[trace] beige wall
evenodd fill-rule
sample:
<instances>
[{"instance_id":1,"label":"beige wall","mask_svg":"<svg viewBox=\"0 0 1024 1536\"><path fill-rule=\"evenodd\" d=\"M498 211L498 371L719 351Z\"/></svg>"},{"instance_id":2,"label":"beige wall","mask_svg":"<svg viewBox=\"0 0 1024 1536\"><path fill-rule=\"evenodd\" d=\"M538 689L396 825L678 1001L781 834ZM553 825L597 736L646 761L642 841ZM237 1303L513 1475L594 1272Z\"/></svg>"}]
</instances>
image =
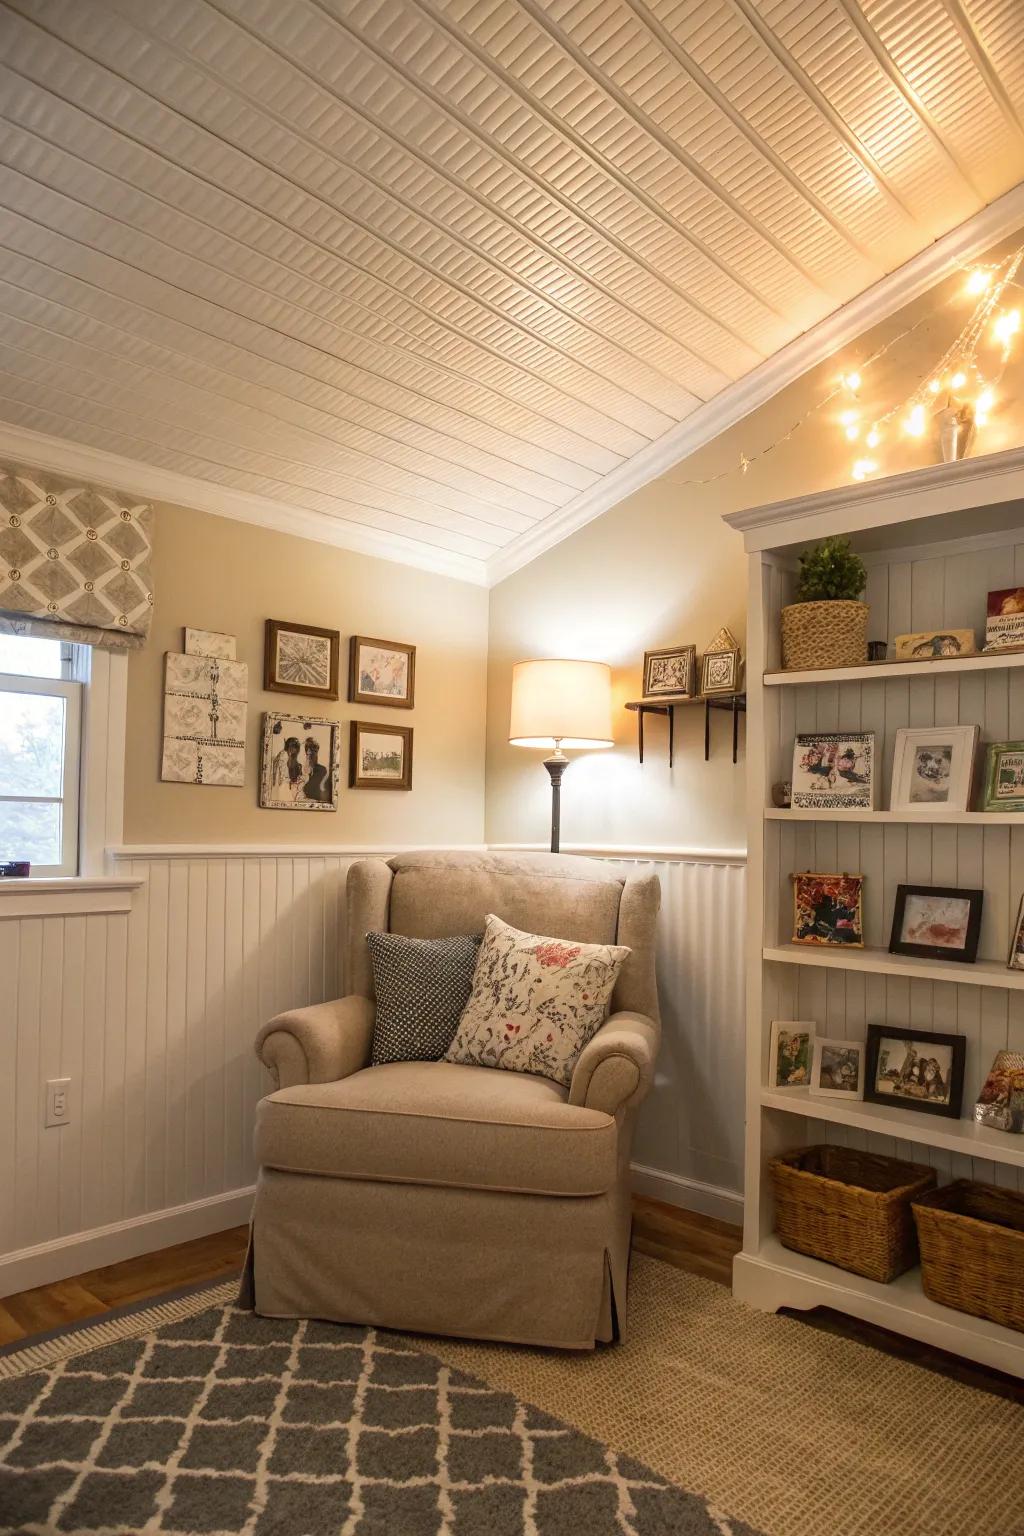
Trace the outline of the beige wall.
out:
<instances>
[{"instance_id":1,"label":"beige wall","mask_svg":"<svg viewBox=\"0 0 1024 1536\"><path fill-rule=\"evenodd\" d=\"M746 573L741 539L721 521L726 512L849 482L851 462L869 450L845 442L837 414L852 401L838 398L813 414L779 447L740 473L740 453L750 458L783 436L830 391L840 373L859 367L878 347L893 341L892 349L864 372L859 407L868 421L908 394L957 335L970 313L961 275L946 282L777 395L743 422L491 590L489 659L487 781L487 838L496 842L533 842L547 838L550 789L537 752L507 746L511 665L523 657L553 655L605 660L612 664L617 705L640 696L643 652L656 646L694 642L700 651L724 623L743 641ZM615 709L615 749L579 756L563 782L562 842L736 848L745 845L743 759L733 768L727 718L712 717L712 761L703 761L703 709L691 706L677 709L675 767L667 768L667 722L650 721L643 768L637 763L635 715ZM874 456L892 473L934 462L937 454L931 439L915 441L895 430ZM993 418L982 439L985 451L996 451L1024 441L1024 411L1011 399ZM703 486L687 483L724 472L723 477Z\"/></svg>"},{"instance_id":2,"label":"beige wall","mask_svg":"<svg viewBox=\"0 0 1024 1536\"><path fill-rule=\"evenodd\" d=\"M480 842L483 831L483 778L487 591L452 579L180 507L161 506L157 518L154 621L148 648L131 656L129 664L124 842L128 843L393 844ZM264 620L272 617L339 629L342 636L341 701L308 706L319 714L345 722L358 717L414 727L413 787L410 792L355 790L347 788L348 730L343 728L340 804L335 814L259 809L257 791L262 711L303 707L289 695L263 692ZM249 665L249 711L245 785L241 789L159 782L164 652L181 650L185 624L236 634L239 659ZM346 704L348 639L355 632L417 645L415 709L408 711Z\"/></svg>"}]
</instances>

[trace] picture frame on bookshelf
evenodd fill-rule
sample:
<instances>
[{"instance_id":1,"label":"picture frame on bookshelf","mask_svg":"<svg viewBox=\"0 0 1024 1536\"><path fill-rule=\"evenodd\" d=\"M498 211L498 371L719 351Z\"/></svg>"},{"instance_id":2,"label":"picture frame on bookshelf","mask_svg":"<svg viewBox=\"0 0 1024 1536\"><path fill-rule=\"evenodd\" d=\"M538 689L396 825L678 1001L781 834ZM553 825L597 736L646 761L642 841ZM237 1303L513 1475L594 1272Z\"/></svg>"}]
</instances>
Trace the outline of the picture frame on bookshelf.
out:
<instances>
[{"instance_id":1,"label":"picture frame on bookshelf","mask_svg":"<svg viewBox=\"0 0 1024 1536\"><path fill-rule=\"evenodd\" d=\"M843 1100L854 1103L863 1099L864 1081L865 1042L821 1037L815 1040L810 1092L812 1097Z\"/></svg>"},{"instance_id":2,"label":"picture frame on bookshelf","mask_svg":"<svg viewBox=\"0 0 1024 1536\"><path fill-rule=\"evenodd\" d=\"M967 811L971 803L974 768L980 731L977 725L941 727L905 727L897 729L894 750L890 809L896 811L934 815Z\"/></svg>"},{"instance_id":3,"label":"picture frame on bookshelf","mask_svg":"<svg viewBox=\"0 0 1024 1536\"><path fill-rule=\"evenodd\" d=\"M1011 940L1007 964L1009 969L1014 970L1024 971L1024 895L1022 895Z\"/></svg>"},{"instance_id":4,"label":"picture frame on bookshelf","mask_svg":"<svg viewBox=\"0 0 1024 1536\"><path fill-rule=\"evenodd\" d=\"M1024 648L1024 584L1012 588L989 591L987 595L986 635L985 651L990 652L1000 650L1018 650Z\"/></svg>"},{"instance_id":5,"label":"picture frame on bookshelf","mask_svg":"<svg viewBox=\"0 0 1024 1536\"><path fill-rule=\"evenodd\" d=\"M877 778L874 734L869 732L814 732L797 734L794 745L792 769L792 805L793 809L874 810L877 803Z\"/></svg>"},{"instance_id":6,"label":"picture frame on bookshelf","mask_svg":"<svg viewBox=\"0 0 1024 1536\"><path fill-rule=\"evenodd\" d=\"M954 1119L961 1117L966 1049L966 1037L887 1025L868 1025L864 1101Z\"/></svg>"},{"instance_id":7,"label":"picture frame on bookshelf","mask_svg":"<svg viewBox=\"0 0 1024 1536\"><path fill-rule=\"evenodd\" d=\"M889 947L890 953L927 959L969 963L976 961L980 932L984 893L978 889L899 884L896 891Z\"/></svg>"},{"instance_id":8,"label":"picture frame on bookshelf","mask_svg":"<svg viewBox=\"0 0 1024 1536\"><path fill-rule=\"evenodd\" d=\"M978 1123L1000 1131L1018 1134L1024 1133L1024 1053L1002 1050L996 1054L974 1108L974 1120Z\"/></svg>"},{"instance_id":9,"label":"picture frame on bookshelf","mask_svg":"<svg viewBox=\"0 0 1024 1536\"><path fill-rule=\"evenodd\" d=\"M974 629L944 629L896 635L894 642L894 655L897 660L910 661L929 661L963 657L978 654Z\"/></svg>"},{"instance_id":10,"label":"picture frame on bookshelf","mask_svg":"<svg viewBox=\"0 0 1024 1536\"><path fill-rule=\"evenodd\" d=\"M981 810L985 812L1024 812L1024 741L988 743L986 749Z\"/></svg>"},{"instance_id":11,"label":"picture frame on bookshelf","mask_svg":"<svg viewBox=\"0 0 1024 1536\"><path fill-rule=\"evenodd\" d=\"M670 695L694 697L696 687L696 647L693 643L645 651L643 666L643 698L655 698Z\"/></svg>"},{"instance_id":12,"label":"picture frame on bookshelf","mask_svg":"<svg viewBox=\"0 0 1024 1536\"><path fill-rule=\"evenodd\" d=\"M768 1087L773 1090L787 1090L809 1087L814 1063L816 1026L813 1022L787 1021L773 1021L771 1027L769 1056Z\"/></svg>"},{"instance_id":13,"label":"picture frame on bookshelf","mask_svg":"<svg viewBox=\"0 0 1024 1536\"><path fill-rule=\"evenodd\" d=\"M793 874L794 913L793 944L863 948L863 875L841 873L801 872Z\"/></svg>"}]
</instances>

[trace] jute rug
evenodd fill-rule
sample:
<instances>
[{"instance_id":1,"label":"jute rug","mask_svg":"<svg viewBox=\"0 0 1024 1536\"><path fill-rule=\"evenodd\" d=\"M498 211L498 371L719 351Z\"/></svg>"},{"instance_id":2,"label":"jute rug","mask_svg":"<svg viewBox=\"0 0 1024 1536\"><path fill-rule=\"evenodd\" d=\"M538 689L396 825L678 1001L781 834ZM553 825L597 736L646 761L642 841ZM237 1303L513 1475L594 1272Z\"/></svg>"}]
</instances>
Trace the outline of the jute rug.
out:
<instances>
[{"instance_id":1,"label":"jute rug","mask_svg":"<svg viewBox=\"0 0 1024 1536\"><path fill-rule=\"evenodd\" d=\"M794 1319L756 1312L734 1301L726 1289L637 1254L632 1265L628 1335L617 1347L584 1356L435 1339L417 1341L442 1359L577 1426L591 1436L636 1456L672 1481L694 1490L769 1536L1024 1536L1024 1408L861 1344L807 1327Z\"/></svg>"},{"instance_id":2,"label":"jute rug","mask_svg":"<svg viewBox=\"0 0 1024 1536\"><path fill-rule=\"evenodd\" d=\"M583 1536L758 1536L749 1525L733 1520L641 1463L425 1352L421 1343L363 1327L263 1319L233 1307L234 1285L139 1315L77 1330L0 1357L0 1531L5 1535L200 1536Z\"/></svg>"}]
</instances>

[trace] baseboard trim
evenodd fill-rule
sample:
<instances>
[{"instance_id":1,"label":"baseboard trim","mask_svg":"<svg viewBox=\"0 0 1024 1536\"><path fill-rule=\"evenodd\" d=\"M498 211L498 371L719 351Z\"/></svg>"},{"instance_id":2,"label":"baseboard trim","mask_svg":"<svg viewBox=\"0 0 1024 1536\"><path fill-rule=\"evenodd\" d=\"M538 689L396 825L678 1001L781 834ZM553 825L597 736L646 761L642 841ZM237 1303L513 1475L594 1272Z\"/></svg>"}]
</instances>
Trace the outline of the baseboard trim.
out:
<instances>
[{"instance_id":1,"label":"baseboard trim","mask_svg":"<svg viewBox=\"0 0 1024 1536\"><path fill-rule=\"evenodd\" d=\"M247 1187L74 1234L0 1256L0 1298L41 1285L48 1284L91 1270L241 1225L249 1219L255 1187Z\"/></svg>"},{"instance_id":2,"label":"baseboard trim","mask_svg":"<svg viewBox=\"0 0 1024 1536\"><path fill-rule=\"evenodd\" d=\"M631 1167L633 1193L654 1199L734 1225L741 1225L743 1218L743 1193L634 1163Z\"/></svg>"}]
</instances>

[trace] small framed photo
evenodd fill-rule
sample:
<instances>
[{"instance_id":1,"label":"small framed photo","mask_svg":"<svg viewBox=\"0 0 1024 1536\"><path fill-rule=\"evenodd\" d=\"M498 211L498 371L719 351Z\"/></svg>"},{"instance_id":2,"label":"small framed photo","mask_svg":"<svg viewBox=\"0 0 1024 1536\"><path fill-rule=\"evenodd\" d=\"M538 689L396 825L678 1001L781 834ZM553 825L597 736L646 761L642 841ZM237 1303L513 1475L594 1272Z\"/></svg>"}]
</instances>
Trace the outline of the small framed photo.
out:
<instances>
[{"instance_id":1,"label":"small framed photo","mask_svg":"<svg viewBox=\"0 0 1024 1536\"><path fill-rule=\"evenodd\" d=\"M983 891L974 889L897 885L889 949L890 953L926 958L972 963L976 960L982 915Z\"/></svg>"},{"instance_id":2,"label":"small framed photo","mask_svg":"<svg viewBox=\"0 0 1024 1536\"><path fill-rule=\"evenodd\" d=\"M374 722L352 721L350 729L350 787L358 789L383 789L410 790L412 786L412 763L413 731L412 727L388 726Z\"/></svg>"},{"instance_id":3,"label":"small framed photo","mask_svg":"<svg viewBox=\"0 0 1024 1536\"><path fill-rule=\"evenodd\" d=\"M643 696L654 698L667 695L694 696L696 677L696 646L691 644L648 651L644 655L643 678Z\"/></svg>"},{"instance_id":4,"label":"small framed photo","mask_svg":"<svg viewBox=\"0 0 1024 1536\"><path fill-rule=\"evenodd\" d=\"M793 875L794 899L793 943L822 946L863 947L863 875L804 872Z\"/></svg>"},{"instance_id":5,"label":"small framed photo","mask_svg":"<svg viewBox=\"0 0 1024 1536\"><path fill-rule=\"evenodd\" d=\"M993 1129L1018 1134L1024 1133L1024 1053L1002 1050L996 1054L974 1109L974 1120Z\"/></svg>"},{"instance_id":6,"label":"small framed photo","mask_svg":"<svg viewBox=\"0 0 1024 1536\"><path fill-rule=\"evenodd\" d=\"M997 812L1024 812L1024 741L989 743L986 750L982 811Z\"/></svg>"},{"instance_id":7,"label":"small framed photo","mask_svg":"<svg viewBox=\"0 0 1024 1536\"><path fill-rule=\"evenodd\" d=\"M410 645L358 636L351 637L350 649L349 702L412 709L414 705L416 648Z\"/></svg>"},{"instance_id":8,"label":"small framed photo","mask_svg":"<svg viewBox=\"0 0 1024 1536\"><path fill-rule=\"evenodd\" d=\"M265 629L264 690L307 696L332 701L339 699L340 632L301 624L267 619Z\"/></svg>"},{"instance_id":9,"label":"small framed photo","mask_svg":"<svg viewBox=\"0 0 1024 1536\"><path fill-rule=\"evenodd\" d=\"M701 661L700 691L701 695L735 694L741 690L741 657L739 649L707 652L703 655Z\"/></svg>"},{"instance_id":10,"label":"small framed photo","mask_svg":"<svg viewBox=\"0 0 1024 1536\"><path fill-rule=\"evenodd\" d=\"M895 659L900 660L937 660L974 655L977 651L975 632L971 629L948 629L896 635L894 643Z\"/></svg>"},{"instance_id":11,"label":"small framed photo","mask_svg":"<svg viewBox=\"0 0 1024 1536\"><path fill-rule=\"evenodd\" d=\"M339 767L339 723L323 718L266 712L263 718L263 728L259 803L262 808L314 811L333 811L337 810Z\"/></svg>"},{"instance_id":12,"label":"small framed photo","mask_svg":"<svg viewBox=\"0 0 1024 1536\"><path fill-rule=\"evenodd\" d=\"M815 1049L815 1025L810 1022L774 1021L771 1026L768 1087L772 1089L806 1088L810 1085Z\"/></svg>"},{"instance_id":13,"label":"small framed photo","mask_svg":"<svg viewBox=\"0 0 1024 1536\"><path fill-rule=\"evenodd\" d=\"M836 1039L818 1038L815 1043L814 1059L811 1082L811 1096L816 1097L844 1099L851 1102L863 1099L865 1043Z\"/></svg>"},{"instance_id":14,"label":"small framed photo","mask_svg":"<svg viewBox=\"0 0 1024 1536\"><path fill-rule=\"evenodd\" d=\"M1022 896L1011 940L1008 962L1008 969L1024 971L1024 896Z\"/></svg>"},{"instance_id":15,"label":"small framed photo","mask_svg":"<svg viewBox=\"0 0 1024 1536\"><path fill-rule=\"evenodd\" d=\"M865 732L828 733L816 732L797 735L794 746L792 777L792 808L797 809L875 809L877 797L877 782L874 734Z\"/></svg>"},{"instance_id":16,"label":"small framed photo","mask_svg":"<svg viewBox=\"0 0 1024 1536\"><path fill-rule=\"evenodd\" d=\"M975 758L979 734L978 725L945 727L901 728L897 730L894 750L891 809L895 811L934 813L967 811L970 807Z\"/></svg>"},{"instance_id":17,"label":"small framed photo","mask_svg":"<svg viewBox=\"0 0 1024 1536\"><path fill-rule=\"evenodd\" d=\"M869 1025L866 1044L865 1101L898 1106L955 1119L961 1115L966 1044L965 1037L882 1025Z\"/></svg>"}]
</instances>

